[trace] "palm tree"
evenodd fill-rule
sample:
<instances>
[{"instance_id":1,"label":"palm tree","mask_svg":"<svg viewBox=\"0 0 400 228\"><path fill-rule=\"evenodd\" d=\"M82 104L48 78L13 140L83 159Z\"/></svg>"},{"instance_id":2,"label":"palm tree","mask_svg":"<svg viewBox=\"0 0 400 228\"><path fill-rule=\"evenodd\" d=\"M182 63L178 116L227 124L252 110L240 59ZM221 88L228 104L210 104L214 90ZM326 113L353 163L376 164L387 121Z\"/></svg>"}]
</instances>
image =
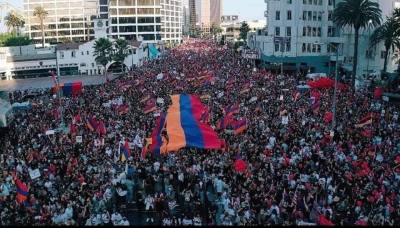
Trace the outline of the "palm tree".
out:
<instances>
[{"instance_id":1,"label":"palm tree","mask_svg":"<svg viewBox=\"0 0 400 228\"><path fill-rule=\"evenodd\" d=\"M14 11L10 11L6 17L5 16L6 23L5 23L8 28L8 30L12 32L13 35L16 35L16 32L19 28L20 27L24 26L25 22L20 15L19 15Z\"/></svg>"},{"instance_id":2,"label":"palm tree","mask_svg":"<svg viewBox=\"0 0 400 228\"><path fill-rule=\"evenodd\" d=\"M48 14L48 13L43 7L39 6L34 9L33 16L36 16L40 21L40 25L42 36L42 47L44 47L45 43L44 26L44 20Z\"/></svg>"},{"instance_id":3,"label":"palm tree","mask_svg":"<svg viewBox=\"0 0 400 228\"><path fill-rule=\"evenodd\" d=\"M355 36L354 38L355 42L353 60L352 84L354 89L355 84L355 80L357 72L358 53L359 33L360 29L363 29L367 27L370 21L372 26L376 27L380 25L381 21L381 10L379 7L379 3L368 0L344 0L337 4L333 14L333 19L334 23L341 27L350 26L354 28Z\"/></svg>"},{"instance_id":4,"label":"palm tree","mask_svg":"<svg viewBox=\"0 0 400 228\"><path fill-rule=\"evenodd\" d=\"M389 51L391 48L393 52L394 51L396 47L400 47L400 29L398 21L395 20L395 16L394 18L393 16L388 18L386 22L375 30L370 38L371 43L372 47L376 46L378 44L382 41L384 42L385 50L384 63L383 72L386 73L388 60Z\"/></svg>"},{"instance_id":5,"label":"palm tree","mask_svg":"<svg viewBox=\"0 0 400 228\"><path fill-rule=\"evenodd\" d=\"M121 64L121 68L122 72L124 72L124 68L123 70L124 65L123 63L125 59L128 55L128 42L124 39L117 39L115 42L114 47L115 45L115 50L112 57L113 60Z\"/></svg>"},{"instance_id":6,"label":"palm tree","mask_svg":"<svg viewBox=\"0 0 400 228\"><path fill-rule=\"evenodd\" d=\"M104 75L106 75L106 67L108 63L112 60L112 51L113 45L111 41L109 39L105 38L101 38L97 40L96 39L94 46L94 51L95 61L100 64L104 67Z\"/></svg>"}]
</instances>

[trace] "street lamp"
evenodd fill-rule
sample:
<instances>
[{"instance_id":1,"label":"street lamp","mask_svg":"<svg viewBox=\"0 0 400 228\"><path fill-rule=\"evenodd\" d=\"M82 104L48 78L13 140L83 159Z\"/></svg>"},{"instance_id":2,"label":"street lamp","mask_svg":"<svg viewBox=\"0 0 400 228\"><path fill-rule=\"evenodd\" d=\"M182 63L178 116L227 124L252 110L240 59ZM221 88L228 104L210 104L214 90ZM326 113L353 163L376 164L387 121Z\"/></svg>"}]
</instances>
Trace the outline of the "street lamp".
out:
<instances>
[{"instance_id":1,"label":"street lamp","mask_svg":"<svg viewBox=\"0 0 400 228\"><path fill-rule=\"evenodd\" d=\"M333 117L331 129L333 132L336 126L336 111L337 89L338 73L338 69L339 51L339 44L336 46L331 43L328 43L327 46L331 48L333 47L336 53L335 73L335 79L334 90L334 94L332 108ZM313 43L319 45L323 45L323 43Z\"/></svg>"}]
</instances>

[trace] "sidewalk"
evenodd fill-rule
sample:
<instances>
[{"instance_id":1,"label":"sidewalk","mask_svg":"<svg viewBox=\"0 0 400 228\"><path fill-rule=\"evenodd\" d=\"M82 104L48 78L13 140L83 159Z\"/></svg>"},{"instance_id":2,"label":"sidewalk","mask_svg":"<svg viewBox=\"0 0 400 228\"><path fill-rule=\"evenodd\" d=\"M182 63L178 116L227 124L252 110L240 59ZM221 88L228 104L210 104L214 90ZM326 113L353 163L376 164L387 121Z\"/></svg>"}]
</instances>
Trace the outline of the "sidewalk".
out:
<instances>
[{"instance_id":1,"label":"sidewalk","mask_svg":"<svg viewBox=\"0 0 400 228\"><path fill-rule=\"evenodd\" d=\"M8 91L23 90L32 89L47 88L51 88L54 84L52 79L49 75L49 77L36 78L26 79L2 80L0 82L0 91ZM94 85L101 84L105 82L105 76L101 75L93 76L81 75L83 76L67 76L59 77L61 83L68 83L76 81L82 81L84 85ZM108 76L110 80L117 78L117 76Z\"/></svg>"}]
</instances>

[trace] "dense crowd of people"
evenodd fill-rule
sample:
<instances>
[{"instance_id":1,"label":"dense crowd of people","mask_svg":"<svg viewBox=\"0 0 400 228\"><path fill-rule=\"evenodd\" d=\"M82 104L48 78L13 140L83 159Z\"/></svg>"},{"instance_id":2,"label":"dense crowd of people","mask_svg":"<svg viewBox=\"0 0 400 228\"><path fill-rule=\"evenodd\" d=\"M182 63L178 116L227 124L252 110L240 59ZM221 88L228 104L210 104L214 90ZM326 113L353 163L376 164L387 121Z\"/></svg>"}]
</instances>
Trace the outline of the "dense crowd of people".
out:
<instances>
[{"instance_id":1,"label":"dense crowd of people","mask_svg":"<svg viewBox=\"0 0 400 228\"><path fill-rule=\"evenodd\" d=\"M399 106L376 99L370 91L354 92L350 89L338 91L334 133L331 122L325 120L326 113L332 110L333 89L320 90L320 107L316 110L311 107L309 91L299 91L297 87L305 77L291 74L279 75L264 70L254 69L251 60L244 59L232 50L207 40L191 40L170 51L158 59L146 63L127 75L102 85L84 87L82 94L74 97L58 97L47 92L30 100L33 109L16 113L2 148L0 160L0 225L20 224L41 225L49 224L80 225L129 225L137 218L128 216L130 207L146 212L145 223L150 224L175 225L299 225L328 224L387 225L400 224L400 155ZM206 150L187 148L157 157L150 151L142 158L142 150L156 123L156 113L166 111L170 103L169 95L182 93L199 96L210 109L210 124L225 143L224 150ZM218 128L217 124L224 116L223 109L236 104L241 108L235 118L246 118L248 129L240 134L232 134L232 127ZM146 94L166 101L157 103L159 111L144 113L144 105L141 101ZM142 141L132 146L131 156L125 161L120 161L121 142L138 140ZM87 127L86 120L94 116L105 124L106 133L94 131ZM26 183L28 191L27 200L18 201L17 182ZM210 83L200 83L187 79L202 77L206 71L215 79ZM363 127L354 127L369 113L374 113L373 122ZM240 157L247 165L246 172L237 172L233 164ZM128 111L122 115L111 101L128 105ZM11 102L20 102L25 92L10 93ZM70 131L48 131L60 127L61 117ZM34 170L40 170L40 176L31 176ZM78 141L76 136L82 136L82 142Z\"/></svg>"}]
</instances>

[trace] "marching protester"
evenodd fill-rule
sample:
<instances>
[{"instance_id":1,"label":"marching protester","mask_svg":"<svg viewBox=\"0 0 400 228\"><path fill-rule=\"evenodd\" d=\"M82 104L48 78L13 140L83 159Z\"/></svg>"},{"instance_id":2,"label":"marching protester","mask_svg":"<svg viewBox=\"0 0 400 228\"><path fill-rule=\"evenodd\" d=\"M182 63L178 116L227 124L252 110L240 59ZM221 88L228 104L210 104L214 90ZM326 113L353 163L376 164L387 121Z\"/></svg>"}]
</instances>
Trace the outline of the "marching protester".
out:
<instances>
[{"instance_id":1,"label":"marching protester","mask_svg":"<svg viewBox=\"0 0 400 228\"><path fill-rule=\"evenodd\" d=\"M386 225L400 224L400 135L398 118L399 106L381 100L368 91L354 92L343 83L338 91L336 112L332 114L333 90L329 81L316 81L305 89L299 89L300 75L287 74L281 75L251 67L251 61L244 59L232 50L208 40L190 40L157 59L147 62L127 75L103 85L85 86L81 92L72 96L59 98L48 92L31 99L32 109L16 113L0 157L1 174L0 181L0 225L137 225L139 218L129 211L134 208L146 213L144 224L175 225ZM221 142L220 148L208 149L187 146L171 153L164 147L173 144L169 129L173 124L165 114L175 103L173 95L190 94L192 100L199 98L207 111L196 113L193 120L200 126L209 126L211 131L215 131ZM20 102L25 92L12 92L11 102ZM187 142L191 135L200 136L193 132L187 133ZM58 130L62 121L67 126ZM201 139L208 144L208 136Z\"/></svg>"}]
</instances>

